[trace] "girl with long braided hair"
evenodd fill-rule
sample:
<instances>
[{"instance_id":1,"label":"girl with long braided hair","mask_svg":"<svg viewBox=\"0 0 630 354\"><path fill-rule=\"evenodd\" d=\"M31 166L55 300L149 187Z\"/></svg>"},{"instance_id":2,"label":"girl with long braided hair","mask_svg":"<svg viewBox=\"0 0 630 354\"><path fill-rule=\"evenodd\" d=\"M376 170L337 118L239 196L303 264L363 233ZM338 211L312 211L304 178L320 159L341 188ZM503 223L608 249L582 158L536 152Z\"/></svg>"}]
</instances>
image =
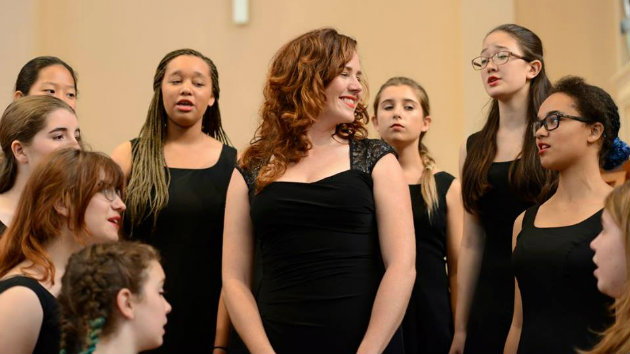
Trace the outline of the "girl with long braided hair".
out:
<instances>
[{"instance_id":1,"label":"girl with long braided hair","mask_svg":"<svg viewBox=\"0 0 630 354\"><path fill-rule=\"evenodd\" d=\"M153 82L153 96L145 122L137 138L122 144L113 152L112 157L122 168L128 181L127 202L129 209L125 216L125 228L133 239L151 244L159 250L164 260L166 276L172 280L165 286L170 300L178 310L172 315L167 328L164 343L157 351L166 353L177 352L207 352L212 350L222 354L227 345L229 320L221 299L221 260L223 221L227 186L236 162L236 150L229 145L229 140L222 128L219 106L219 78L217 68L211 59L192 49L181 49L169 53L158 63ZM193 283L196 291L189 291Z\"/></svg>"},{"instance_id":2,"label":"girl with long braided hair","mask_svg":"<svg viewBox=\"0 0 630 354\"><path fill-rule=\"evenodd\" d=\"M423 141L432 121L430 110L429 98L424 88L415 81L406 77L393 77L386 81L379 90L374 100L374 116L372 122L382 138L396 150L411 195L416 241L416 268L417 276L412 295L402 326L405 349L405 353L446 353L450 346L453 334L453 315L456 302L456 287L457 261L462 234L463 208L461 198L461 187L459 181L447 172L438 170L436 163Z\"/></svg>"},{"instance_id":3,"label":"girl with long braided hair","mask_svg":"<svg viewBox=\"0 0 630 354\"><path fill-rule=\"evenodd\" d=\"M141 243L124 241L94 245L87 247L71 256L62 279L62 288L59 297L61 324L61 353L69 354L114 353L135 353L160 346L163 339L164 329L171 307L164 297L163 286L165 279L158 252L151 246Z\"/></svg>"},{"instance_id":4,"label":"girl with long braided hair","mask_svg":"<svg viewBox=\"0 0 630 354\"><path fill-rule=\"evenodd\" d=\"M0 241L0 353L57 353L59 349L59 334L58 311L56 299L61 287L61 280L67 261L71 254L90 244L118 240L121 215L126 208L121 198L125 180L121 170L109 157L99 153L66 148L52 153L36 167L24 189L13 221Z\"/></svg>"}]
</instances>

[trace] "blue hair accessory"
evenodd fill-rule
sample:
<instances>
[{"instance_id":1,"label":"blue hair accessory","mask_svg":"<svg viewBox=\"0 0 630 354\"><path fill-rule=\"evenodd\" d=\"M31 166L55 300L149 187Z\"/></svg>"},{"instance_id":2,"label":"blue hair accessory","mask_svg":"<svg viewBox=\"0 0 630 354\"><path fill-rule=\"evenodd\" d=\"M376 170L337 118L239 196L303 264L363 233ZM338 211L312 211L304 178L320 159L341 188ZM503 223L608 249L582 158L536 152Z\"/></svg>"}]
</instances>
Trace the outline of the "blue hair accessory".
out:
<instances>
[{"instance_id":1,"label":"blue hair accessory","mask_svg":"<svg viewBox=\"0 0 630 354\"><path fill-rule=\"evenodd\" d=\"M611 170L619 166L624 162L630 157L630 147L618 137L616 137L609 151L604 160L603 170Z\"/></svg>"}]
</instances>

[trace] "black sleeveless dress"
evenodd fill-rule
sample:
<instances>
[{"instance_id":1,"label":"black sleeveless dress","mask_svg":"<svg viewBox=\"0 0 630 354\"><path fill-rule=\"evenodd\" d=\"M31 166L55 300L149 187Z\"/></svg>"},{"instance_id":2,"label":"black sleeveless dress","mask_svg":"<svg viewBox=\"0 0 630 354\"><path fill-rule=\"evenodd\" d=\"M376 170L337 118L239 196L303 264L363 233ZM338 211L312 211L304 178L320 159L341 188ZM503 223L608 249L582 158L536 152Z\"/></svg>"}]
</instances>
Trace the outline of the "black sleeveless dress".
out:
<instances>
[{"instance_id":1,"label":"black sleeveless dress","mask_svg":"<svg viewBox=\"0 0 630 354\"><path fill-rule=\"evenodd\" d=\"M151 352L160 353L190 353L211 352L214 344L218 303L222 285L221 276L221 265L223 226L226 192L236 161L236 149L224 145L217 162L214 166L203 169L191 169L169 168L171 177L168 193L169 197L167 205L160 213L154 230L152 217L133 229L131 238L150 244L159 250L166 277L164 288L166 298L172 306L172 311L168 316L163 345Z\"/></svg>"},{"instance_id":2,"label":"black sleeveless dress","mask_svg":"<svg viewBox=\"0 0 630 354\"><path fill-rule=\"evenodd\" d=\"M311 183L285 182L273 182L254 196L256 171L241 170L250 190L251 216L260 254L259 258L262 274L256 297L264 329L276 353L355 353L366 332L377 290L384 272L378 237L373 192L372 169L381 157L394 151L384 141L367 139L356 141L350 140L350 169ZM399 330L385 352L403 352Z\"/></svg>"},{"instance_id":3,"label":"black sleeveless dress","mask_svg":"<svg viewBox=\"0 0 630 354\"><path fill-rule=\"evenodd\" d=\"M482 227L486 235L482 261L470 311L465 348L466 354L477 353L483 354L492 353L502 353L512 320L514 301L514 276L511 263L513 225L515 218L534 203L525 200L512 189L508 181L510 166L518 161L493 162L488 173L488 181L492 189L479 200L480 213L479 218ZM472 148L479 136L477 133L470 136L467 142L468 151ZM484 148L479 144L476 148Z\"/></svg>"},{"instance_id":4,"label":"black sleeveless dress","mask_svg":"<svg viewBox=\"0 0 630 354\"><path fill-rule=\"evenodd\" d=\"M576 353L575 349L587 350L592 348L600 339L596 333L601 331L611 324L613 319L608 310L613 300L598 291L597 280L593 274L596 267L592 260L594 253L590 248L590 243L601 230L601 210L578 224L562 227L537 228L534 224L539 205L526 210L522 225L522 230L518 236L512 259L515 275L518 281L522 299L523 321L518 353Z\"/></svg>"},{"instance_id":5,"label":"black sleeveless dress","mask_svg":"<svg viewBox=\"0 0 630 354\"><path fill-rule=\"evenodd\" d=\"M405 354L426 353L447 353L451 345L453 334L453 325L449 286L445 258L447 256L446 233L447 222L446 217L447 212L446 195L454 179L448 172L439 172L434 175L438 199L438 206L431 220L429 220L426 203L421 195L421 184L409 185L413 211L416 240L416 280L413 291L402 326L405 349Z\"/></svg>"},{"instance_id":6,"label":"black sleeveless dress","mask_svg":"<svg viewBox=\"0 0 630 354\"><path fill-rule=\"evenodd\" d=\"M20 286L28 288L35 293L38 298L43 311L43 319L39 334L33 353L38 354L59 353L60 349L60 334L59 313L58 304L56 298L36 280L32 278L24 276L14 276L0 281L0 294L12 287Z\"/></svg>"}]
</instances>

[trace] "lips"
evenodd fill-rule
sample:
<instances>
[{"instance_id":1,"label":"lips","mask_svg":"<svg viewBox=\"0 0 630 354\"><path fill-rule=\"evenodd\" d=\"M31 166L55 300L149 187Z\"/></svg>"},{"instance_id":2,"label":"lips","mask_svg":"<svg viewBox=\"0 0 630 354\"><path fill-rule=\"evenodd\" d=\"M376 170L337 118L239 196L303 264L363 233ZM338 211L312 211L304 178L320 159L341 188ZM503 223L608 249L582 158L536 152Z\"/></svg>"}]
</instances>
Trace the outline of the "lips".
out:
<instances>
[{"instance_id":1,"label":"lips","mask_svg":"<svg viewBox=\"0 0 630 354\"><path fill-rule=\"evenodd\" d=\"M342 102L348 106L349 107L353 109L356 107L358 100L358 98L354 96L341 96L340 98Z\"/></svg>"},{"instance_id":2,"label":"lips","mask_svg":"<svg viewBox=\"0 0 630 354\"><path fill-rule=\"evenodd\" d=\"M115 225L117 226L115 227L120 227L120 223L121 217L119 216L115 216L107 219L109 222Z\"/></svg>"},{"instance_id":3,"label":"lips","mask_svg":"<svg viewBox=\"0 0 630 354\"><path fill-rule=\"evenodd\" d=\"M539 143L537 144L538 148L538 154L541 155L545 153L551 146L549 144L543 143Z\"/></svg>"},{"instance_id":4,"label":"lips","mask_svg":"<svg viewBox=\"0 0 630 354\"><path fill-rule=\"evenodd\" d=\"M398 123L395 123L391 125L390 128L396 130L405 128L404 127L403 125Z\"/></svg>"},{"instance_id":5,"label":"lips","mask_svg":"<svg viewBox=\"0 0 630 354\"><path fill-rule=\"evenodd\" d=\"M496 76L492 75L493 76L488 77L487 82L489 86L496 86L499 82L500 80L501 79Z\"/></svg>"},{"instance_id":6,"label":"lips","mask_svg":"<svg viewBox=\"0 0 630 354\"><path fill-rule=\"evenodd\" d=\"M185 112L189 112L190 111L194 108L194 104L191 100L185 99L181 99L176 102L176 106L178 110Z\"/></svg>"}]
</instances>

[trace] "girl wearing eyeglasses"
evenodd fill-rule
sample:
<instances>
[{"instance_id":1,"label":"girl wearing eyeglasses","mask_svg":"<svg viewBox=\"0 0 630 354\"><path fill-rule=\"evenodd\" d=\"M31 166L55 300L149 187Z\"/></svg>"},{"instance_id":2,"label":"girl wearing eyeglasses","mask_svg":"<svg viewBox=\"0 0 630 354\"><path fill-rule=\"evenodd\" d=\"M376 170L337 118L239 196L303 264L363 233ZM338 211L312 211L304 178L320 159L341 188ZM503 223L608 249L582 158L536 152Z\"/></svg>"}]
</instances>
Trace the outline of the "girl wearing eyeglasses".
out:
<instances>
[{"instance_id":1,"label":"girl wearing eyeglasses","mask_svg":"<svg viewBox=\"0 0 630 354\"><path fill-rule=\"evenodd\" d=\"M124 176L116 163L103 154L67 148L52 153L36 167L28 181L16 210L13 221L0 241L0 353L59 353L60 330L56 297L60 293L62 275L71 254L81 249L87 244L103 243L118 240L121 215L125 208L120 192L124 184Z\"/></svg>"},{"instance_id":2,"label":"girl wearing eyeglasses","mask_svg":"<svg viewBox=\"0 0 630 354\"><path fill-rule=\"evenodd\" d=\"M602 229L601 220L604 201L612 189L602 178L600 169L615 143L620 125L617 107L610 96L600 88L585 83L581 78L567 77L558 82L550 95L540 107L532 136L535 136L541 163L544 168L558 172L558 190L544 203L529 208L517 218L514 224L513 240L514 250L512 258L516 280L513 321L505 348L506 353L574 353L576 348L589 350L597 341L597 332L601 332L612 320L607 310L613 300L598 291L597 280L594 275L593 251L588 246Z\"/></svg>"},{"instance_id":3,"label":"girl wearing eyeglasses","mask_svg":"<svg viewBox=\"0 0 630 354\"><path fill-rule=\"evenodd\" d=\"M511 23L494 28L484 39L480 56L472 60L473 68L480 71L482 82L486 91L493 101L484 128L469 137L460 152L460 167L463 201L466 212L464 218L464 234L460 252L455 330L451 352L481 353L500 352L503 348L512 317L514 290L510 260L511 252L511 232L514 219L524 210L545 195L544 185L549 173L540 168L534 139L531 133L531 124L535 121L538 108L548 93L551 86L545 72L542 43L538 36L526 28Z\"/></svg>"}]
</instances>

